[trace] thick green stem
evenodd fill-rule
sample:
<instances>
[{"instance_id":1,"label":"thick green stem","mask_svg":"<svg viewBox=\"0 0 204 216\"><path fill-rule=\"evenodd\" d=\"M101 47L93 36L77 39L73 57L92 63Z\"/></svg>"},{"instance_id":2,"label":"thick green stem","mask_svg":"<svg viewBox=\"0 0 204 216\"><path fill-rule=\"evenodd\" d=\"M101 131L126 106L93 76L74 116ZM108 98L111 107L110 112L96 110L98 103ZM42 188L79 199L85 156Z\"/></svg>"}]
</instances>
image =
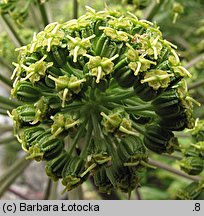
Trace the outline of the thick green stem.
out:
<instances>
[{"instance_id":1,"label":"thick green stem","mask_svg":"<svg viewBox=\"0 0 204 216\"><path fill-rule=\"evenodd\" d=\"M16 161L16 163L15 163L7 169L7 171L1 176L0 181L0 197L2 197L2 196L7 190L15 181L17 177L19 177L28 166L31 162L30 160L27 160L26 161L25 156Z\"/></svg>"},{"instance_id":2,"label":"thick green stem","mask_svg":"<svg viewBox=\"0 0 204 216\"><path fill-rule=\"evenodd\" d=\"M6 77L4 76L0 73L0 81L1 81L7 85L7 86L12 87L12 81Z\"/></svg>"},{"instance_id":3,"label":"thick green stem","mask_svg":"<svg viewBox=\"0 0 204 216\"><path fill-rule=\"evenodd\" d=\"M83 149L80 155L83 159L84 158L86 154L87 149L89 146L91 139L92 135L91 137L93 128L92 121L90 120L89 119L88 126L86 133L84 144Z\"/></svg>"},{"instance_id":4,"label":"thick green stem","mask_svg":"<svg viewBox=\"0 0 204 216\"><path fill-rule=\"evenodd\" d=\"M6 115L4 116L8 115L6 111L2 110L0 110L0 115Z\"/></svg>"},{"instance_id":5,"label":"thick green stem","mask_svg":"<svg viewBox=\"0 0 204 216\"><path fill-rule=\"evenodd\" d=\"M38 4L42 19L44 26L44 27L48 25L49 23L49 21L47 13L45 6L45 3L41 2L41 0L38 0Z\"/></svg>"},{"instance_id":6,"label":"thick green stem","mask_svg":"<svg viewBox=\"0 0 204 216\"><path fill-rule=\"evenodd\" d=\"M1 96L0 97L0 104L5 104L10 106L14 108L22 104L19 103L14 101L13 101L5 97Z\"/></svg>"},{"instance_id":7,"label":"thick green stem","mask_svg":"<svg viewBox=\"0 0 204 216\"><path fill-rule=\"evenodd\" d=\"M141 194L138 188L137 187L135 191L137 199L138 200L142 200Z\"/></svg>"},{"instance_id":8,"label":"thick green stem","mask_svg":"<svg viewBox=\"0 0 204 216\"><path fill-rule=\"evenodd\" d=\"M140 116L153 118L157 117L157 116L154 111L142 110L143 111L139 111L133 112L132 110L131 114L142 115Z\"/></svg>"},{"instance_id":9,"label":"thick green stem","mask_svg":"<svg viewBox=\"0 0 204 216\"><path fill-rule=\"evenodd\" d=\"M204 86L204 79L200 79L202 80L199 80L195 82L190 84L188 87L189 91L191 89L195 89L200 87L203 86Z\"/></svg>"},{"instance_id":10,"label":"thick green stem","mask_svg":"<svg viewBox=\"0 0 204 216\"><path fill-rule=\"evenodd\" d=\"M68 199L71 200L83 200L83 192L81 184L80 186L79 186L75 189L72 190L68 192Z\"/></svg>"},{"instance_id":11,"label":"thick green stem","mask_svg":"<svg viewBox=\"0 0 204 216\"><path fill-rule=\"evenodd\" d=\"M52 181L49 177L48 179L46 189L44 195L44 200L48 200L50 193Z\"/></svg>"},{"instance_id":12,"label":"thick green stem","mask_svg":"<svg viewBox=\"0 0 204 216\"><path fill-rule=\"evenodd\" d=\"M4 58L0 57L0 64L2 65L6 68L11 72L13 71L13 69L12 65L5 61ZM0 76L2 76L1 73ZM0 79L1 79L1 78L0 77ZM2 81L3 81L3 80L2 79Z\"/></svg>"},{"instance_id":13,"label":"thick green stem","mask_svg":"<svg viewBox=\"0 0 204 216\"><path fill-rule=\"evenodd\" d=\"M14 108L12 107L11 106L6 104L1 104L0 102L0 107L2 111L5 110L3 111L8 111L6 110L10 111Z\"/></svg>"},{"instance_id":14,"label":"thick green stem","mask_svg":"<svg viewBox=\"0 0 204 216\"><path fill-rule=\"evenodd\" d=\"M12 142L13 141L17 141L15 136L10 136L12 137L8 137L6 138L0 139L0 145L3 144L8 144Z\"/></svg>"},{"instance_id":15,"label":"thick green stem","mask_svg":"<svg viewBox=\"0 0 204 216\"><path fill-rule=\"evenodd\" d=\"M78 17L78 0L73 0L73 19L77 19Z\"/></svg>"},{"instance_id":16,"label":"thick green stem","mask_svg":"<svg viewBox=\"0 0 204 216\"><path fill-rule=\"evenodd\" d=\"M97 118L96 114L92 113L91 115L93 127L94 133L95 138L97 139L101 139L101 133L98 122L98 118Z\"/></svg>"},{"instance_id":17,"label":"thick green stem","mask_svg":"<svg viewBox=\"0 0 204 216\"><path fill-rule=\"evenodd\" d=\"M149 159L148 164L149 162L149 164L154 166L165 170L172 173L185 178L191 180L195 181L199 181L202 179L198 176L191 176L181 171L171 167L172 166L170 166L166 164L161 163L152 159Z\"/></svg>"},{"instance_id":18,"label":"thick green stem","mask_svg":"<svg viewBox=\"0 0 204 216\"><path fill-rule=\"evenodd\" d=\"M137 105L143 105L147 103L145 102L139 98L137 97L131 97L133 98L125 99L124 101L126 104L134 106Z\"/></svg>"},{"instance_id":19,"label":"thick green stem","mask_svg":"<svg viewBox=\"0 0 204 216\"><path fill-rule=\"evenodd\" d=\"M116 94L114 95L101 97L101 101L104 102L115 102L120 101L125 99L130 98L134 96L135 96L135 92L134 91L131 91L127 92L123 94Z\"/></svg>"},{"instance_id":20,"label":"thick green stem","mask_svg":"<svg viewBox=\"0 0 204 216\"><path fill-rule=\"evenodd\" d=\"M4 22L7 26L8 27L10 32L15 39L18 44L17 43L18 48L19 46L23 46L24 44L20 37L19 36L19 35L13 27L13 26L10 22L5 15L3 15L1 16Z\"/></svg>"},{"instance_id":21,"label":"thick green stem","mask_svg":"<svg viewBox=\"0 0 204 216\"><path fill-rule=\"evenodd\" d=\"M85 129L86 123L84 123L80 125L76 135L75 136L72 142L72 145L68 153L69 153L70 156L73 152L76 146L78 141L81 137Z\"/></svg>"},{"instance_id":22,"label":"thick green stem","mask_svg":"<svg viewBox=\"0 0 204 216\"><path fill-rule=\"evenodd\" d=\"M72 103L68 105L67 104L64 108L63 107L61 111L64 113L74 110L76 111L77 109L81 109L81 107L85 104L81 102L74 102Z\"/></svg>"},{"instance_id":23,"label":"thick green stem","mask_svg":"<svg viewBox=\"0 0 204 216\"><path fill-rule=\"evenodd\" d=\"M51 180L51 184L50 191L48 198L48 200L56 200L57 198L57 192L58 186L58 182L55 182Z\"/></svg>"},{"instance_id":24,"label":"thick green stem","mask_svg":"<svg viewBox=\"0 0 204 216\"><path fill-rule=\"evenodd\" d=\"M132 124L133 128L139 132L144 135L145 134L145 130L140 126L136 124L136 123L132 121Z\"/></svg>"},{"instance_id":25,"label":"thick green stem","mask_svg":"<svg viewBox=\"0 0 204 216\"><path fill-rule=\"evenodd\" d=\"M188 69L192 67L198 63L199 62L203 60L204 60L204 54L203 53L194 58L185 65L185 68Z\"/></svg>"},{"instance_id":26,"label":"thick green stem","mask_svg":"<svg viewBox=\"0 0 204 216\"><path fill-rule=\"evenodd\" d=\"M12 131L13 130L13 126L5 125L1 125L0 123L0 134L8 131Z\"/></svg>"}]
</instances>

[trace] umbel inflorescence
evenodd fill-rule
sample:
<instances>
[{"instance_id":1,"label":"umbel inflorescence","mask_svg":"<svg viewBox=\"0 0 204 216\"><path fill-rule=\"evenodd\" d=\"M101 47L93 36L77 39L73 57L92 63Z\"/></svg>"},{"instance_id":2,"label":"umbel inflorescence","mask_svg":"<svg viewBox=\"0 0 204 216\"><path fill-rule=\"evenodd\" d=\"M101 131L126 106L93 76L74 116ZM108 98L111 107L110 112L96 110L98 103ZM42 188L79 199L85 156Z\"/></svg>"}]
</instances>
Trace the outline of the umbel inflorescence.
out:
<instances>
[{"instance_id":1,"label":"umbel inflorescence","mask_svg":"<svg viewBox=\"0 0 204 216\"><path fill-rule=\"evenodd\" d=\"M69 191L86 181L89 176L93 176L96 185L100 191L109 193L116 188L128 193L140 184L140 175L148 165L148 150L158 153L172 153L178 146L178 142L172 131L178 131L195 126L192 114L192 104L183 78L190 75L188 71L182 67L178 56L175 51L175 46L163 38L159 28L146 20L139 20L131 13L124 14L111 10L97 12L87 6L87 13L79 18L63 23L51 23L42 31L34 35L30 44L19 49L20 53L18 61L12 77L14 80L12 92L12 96L23 103L10 114L14 121L15 132L24 149L28 154L28 159L42 160L46 161L46 173L54 180L62 179L62 183Z\"/></svg>"}]
</instances>

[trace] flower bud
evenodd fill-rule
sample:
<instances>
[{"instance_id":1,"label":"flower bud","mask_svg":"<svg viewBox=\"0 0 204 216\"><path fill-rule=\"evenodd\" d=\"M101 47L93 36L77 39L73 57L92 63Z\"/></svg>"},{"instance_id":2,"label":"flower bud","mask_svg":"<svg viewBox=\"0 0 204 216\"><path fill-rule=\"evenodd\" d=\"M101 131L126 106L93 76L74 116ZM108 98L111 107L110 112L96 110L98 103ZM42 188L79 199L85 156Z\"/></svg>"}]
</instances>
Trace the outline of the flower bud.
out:
<instances>
[{"instance_id":1,"label":"flower bud","mask_svg":"<svg viewBox=\"0 0 204 216\"><path fill-rule=\"evenodd\" d=\"M147 127L146 130L144 137L144 143L147 148L155 152L160 154L163 153L172 153L174 149L175 148L173 147L178 145L178 142L176 138L172 132L163 128L158 125L151 125Z\"/></svg>"},{"instance_id":2,"label":"flower bud","mask_svg":"<svg viewBox=\"0 0 204 216\"><path fill-rule=\"evenodd\" d=\"M203 159L202 159L198 157L186 157L180 161L180 166L183 171L190 175L197 175L201 173L202 172L204 168Z\"/></svg>"}]
</instances>

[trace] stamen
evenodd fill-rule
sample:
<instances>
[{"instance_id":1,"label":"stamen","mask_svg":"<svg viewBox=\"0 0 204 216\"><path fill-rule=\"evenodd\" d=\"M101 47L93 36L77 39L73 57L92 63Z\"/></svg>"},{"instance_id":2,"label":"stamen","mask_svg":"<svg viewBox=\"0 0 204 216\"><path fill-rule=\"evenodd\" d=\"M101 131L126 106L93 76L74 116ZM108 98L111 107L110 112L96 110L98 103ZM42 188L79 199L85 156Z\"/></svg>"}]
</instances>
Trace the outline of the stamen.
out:
<instances>
[{"instance_id":1,"label":"stamen","mask_svg":"<svg viewBox=\"0 0 204 216\"><path fill-rule=\"evenodd\" d=\"M13 87L15 87L19 79L19 77L16 77L16 78L13 83Z\"/></svg>"},{"instance_id":2,"label":"stamen","mask_svg":"<svg viewBox=\"0 0 204 216\"><path fill-rule=\"evenodd\" d=\"M66 125L65 124L66 129L72 128L73 127L81 122L79 119L74 122L70 124Z\"/></svg>"},{"instance_id":3,"label":"stamen","mask_svg":"<svg viewBox=\"0 0 204 216\"><path fill-rule=\"evenodd\" d=\"M111 59L107 59L107 60L102 62L103 65L108 63L114 60L119 57L119 54L116 54L116 55L110 58Z\"/></svg>"},{"instance_id":4,"label":"stamen","mask_svg":"<svg viewBox=\"0 0 204 216\"><path fill-rule=\"evenodd\" d=\"M68 35L65 36L75 44L77 43L77 40L74 38Z\"/></svg>"},{"instance_id":5,"label":"stamen","mask_svg":"<svg viewBox=\"0 0 204 216\"><path fill-rule=\"evenodd\" d=\"M75 64L77 61L77 55L79 54L77 54L80 48L81 47L77 46L74 48L73 61Z\"/></svg>"},{"instance_id":6,"label":"stamen","mask_svg":"<svg viewBox=\"0 0 204 216\"><path fill-rule=\"evenodd\" d=\"M131 16L136 19L137 22L138 20L138 19L136 15L128 11L127 13Z\"/></svg>"},{"instance_id":7,"label":"stamen","mask_svg":"<svg viewBox=\"0 0 204 216\"><path fill-rule=\"evenodd\" d=\"M95 10L89 6L85 6L86 10L90 12L95 13Z\"/></svg>"},{"instance_id":8,"label":"stamen","mask_svg":"<svg viewBox=\"0 0 204 216\"><path fill-rule=\"evenodd\" d=\"M179 61L180 63L180 60L176 52L174 52L176 51L172 49L171 52L174 56L178 65Z\"/></svg>"},{"instance_id":9,"label":"stamen","mask_svg":"<svg viewBox=\"0 0 204 216\"><path fill-rule=\"evenodd\" d=\"M61 127L59 127L56 132L51 136L55 137L59 136L58 135L64 131L65 130Z\"/></svg>"},{"instance_id":10,"label":"stamen","mask_svg":"<svg viewBox=\"0 0 204 216\"><path fill-rule=\"evenodd\" d=\"M95 37L97 36L94 34L86 38L82 39L81 43L82 42L85 42L94 38Z\"/></svg>"},{"instance_id":11,"label":"stamen","mask_svg":"<svg viewBox=\"0 0 204 216\"><path fill-rule=\"evenodd\" d=\"M182 70L190 79L192 76L189 71L182 66L178 66L178 68Z\"/></svg>"},{"instance_id":12,"label":"stamen","mask_svg":"<svg viewBox=\"0 0 204 216\"><path fill-rule=\"evenodd\" d=\"M82 178L83 177L89 172L94 169L94 168L98 165L94 163L84 171L80 176Z\"/></svg>"},{"instance_id":13,"label":"stamen","mask_svg":"<svg viewBox=\"0 0 204 216\"><path fill-rule=\"evenodd\" d=\"M103 112L101 112L100 115L102 115L105 119L109 120L107 121L109 122L115 127L119 126L117 125L119 124L115 124L117 123L113 120L107 115Z\"/></svg>"},{"instance_id":14,"label":"stamen","mask_svg":"<svg viewBox=\"0 0 204 216\"><path fill-rule=\"evenodd\" d=\"M21 81L25 81L30 78L33 74L35 74L34 70L33 72L29 73L26 77L22 78L21 77Z\"/></svg>"},{"instance_id":15,"label":"stamen","mask_svg":"<svg viewBox=\"0 0 204 216\"><path fill-rule=\"evenodd\" d=\"M137 68L135 72L134 73L135 76L137 76L140 70L141 66L142 65L140 61L138 61L137 64Z\"/></svg>"},{"instance_id":16,"label":"stamen","mask_svg":"<svg viewBox=\"0 0 204 216\"><path fill-rule=\"evenodd\" d=\"M121 132L131 135L138 136L138 133L131 131L130 131L124 127L122 126L120 126L119 129Z\"/></svg>"},{"instance_id":17,"label":"stamen","mask_svg":"<svg viewBox=\"0 0 204 216\"><path fill-rule=\"evenodd\" d=\"M68 88L73 88L77 86L83 82L87 81L86 80L84 77L83 79L75 81L76 82L71 82L68 84Z\"/></svg>"},{"instance_id":18,"label":"stamen","mask_svg":"<svg viewBox=\"0 0 204 216\"><path fill-rule=\"evenodd\" d=\"M102 67L100 65L98 68L98 72L96 82L97 83L101 82L100 81L100 80L102 73Z\"/></svg>"},{"instance_id":19,"label":"stamen","mask_svg":"<svg viewBox=\"0 0 204 216\"><path fill-rule=\"evenodd\" d=\"M165 74L163 75L157 75L141 80L141 82L142 84L150 81L161 80L166 79L166 78L174 76L173 74Z\"/></svg>"},{"instance_id":20,"label":"stamen","mask_svg":"<svg viewBox=\"0 0 204 216\"><path fill-rule=\"evenodd\" d=\"M20 144L21 142L22 144L22 139L20 139L19 135L15 135L15 136Z\"/></svg>"},{"instance_id":21,"label":"stamen","mask_svg":"<svg viewBox=\"0 0 204 216\"><path fill-rule=\"evenodd\" d=\"M47 52L50 52L51 48L51 46L52 38L49 38L47 44Z\"/></svg>"},{"instance_id":22,"label":"stamen","mask_svg":"<svg viewBox=\"0 0 204 216\"><path fill-rule=\"evenodd\" d=\"M201 106L201 104L193 98L189 96L187 96L186 99L187 100L192 102L198 106Z\"/></svg>"},{"instance_id":23,"label":"stamen","mask_svg":"<svg viewBox=\"0 0 204 216\"><path fill-rule=\"evenodd\" d=\"M11 63L17 68L15 68L11 77L11 80L13 80L16 74L18 69L19 69L20 65L14 62Z\"/></svg>"},{"instance_id":24,"label":"stamen","mask_svg":"<svg viewBox=\"0 0 204 216\"><path fill-rule=\"evenodd\" d=\"M157 61L158 55L157 50L155 46L152 47L154 54L154 59L156 59Z\"/></svg>"},{"instance_id":25,"label":"stamen","mask_svg":"<svg viewBox=\"0 0 204 216\"><path fill-rule=\"evenodd\" d=\"M57 24L51 32L51 34L54 34L52 35L56 34L60 26L60 24L58 22Z\"/></svg>"},{"instance_id":26,"label":"stamen","mask_svg":"<svg viewBox=\"0 0 204 216\"><path fill-rule=\"evenodd\" d=\"M62 106L64 109L66 98L68 93L68 89L66 87L63 92Z\"/></svg>"}]
</instances>

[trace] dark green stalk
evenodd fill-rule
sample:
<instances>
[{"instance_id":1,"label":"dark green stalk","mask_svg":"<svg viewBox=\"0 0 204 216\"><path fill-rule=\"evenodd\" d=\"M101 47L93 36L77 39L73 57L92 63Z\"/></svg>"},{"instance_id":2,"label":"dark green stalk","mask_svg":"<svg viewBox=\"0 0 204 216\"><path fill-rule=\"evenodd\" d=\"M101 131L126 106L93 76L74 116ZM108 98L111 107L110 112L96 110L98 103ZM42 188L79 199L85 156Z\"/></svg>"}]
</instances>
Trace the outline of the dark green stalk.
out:
<instances>
[{"instance_id":1,"label":"dark green stalk","mask_svg":"<svg viewBox=\"0 0 204 216\"><path fill-rule=\"evenodd\" d=\"M13 71L13 67L10 65L12 64L10 64L3 59L5 58L0 57L0 64L1 64L10 71L12 72ZM0 75L2 76L1 73ZM3 80L2 79L2 81L3 81Z\"/></svg>"},{"instance_id":2,"label":"dark green stalk","mask_svg":"<svg viewBox=\"0 0 204 216\"><path fill-rule=\"evenodd\" d=\"M11 126L7 125L9 126L5 125L5 126L0 124L0 133L3 133L8 131L12 131L13 130L13 126Z\"/></svg>"},{"instance_id":3,"label":"dark green stalk","mask_svg":"<svg viewBox=\"0 0 204 216\"><path fill-rule=\"evenodd\" d=\"M135 195L136 193L137 200L142 200L141 194L138 188L135 189Z\"/></svg>"},{"instance_id":4,"label":"dark green stalk","mask_svg":"<svg viewBox=\"0 0 204 216\"><path fill-rule=\"evenodd\" d=\"M154 107L150 104L144 104L146 105L131 106L126 106L128 107L124 106L122 107L128 112L129 110L129 112L133 111L131 112L139 111L143 111L143 110L147 111L145 110L154 111Z\"/></svg>"},{"instance_id":5,"label":"dark green stalk","mask_svg":"<svg viewBox=\"0 0 204 216\"><path fill-rule=\"evenodd\" d=\"M96 139L100 139L101 137L101 132L99 127L98 120L96 114L92 113L91 115L93 127L94 132L94 136Z\"/></svg>"},{"instance_id":6,"label":"dark green stalk","mask_svg":"<svg viewBox=\"0 0 204 216\"><path fill-rule=\"evenodd\" d=\"M177 175L185 178L191 180L195 181L199 181L202 179L198 176L191 176L181 171L171 167L172 166L170 166L166 164L161 163L152 159L149 159L148 163L151 165L152 165L156 167L161 168L167 171Z\"/></svg>"},{"instance_id":7,"label":"dark green stalk","mask_svg":"<svg viewBox=\"0 0 204 216\"><path fill-rule=\"evenodd\" d=\"M81 137L85 129L86 123L82 123L79 127L77 133L74 138L72 142L72 145L68 153L70 156L72 154L76 146L78 141Z\"/></svg>"},{"instance_id":8,"label":"dark green stalk","mask_svg":"<svg viewBox=\"0 0 204 216\"><path fill-rule=\"evenodd\" d=\"M139 98L137 97L133 97L128 99L123 100L126 104L134 106L137 105L145 104L147 103L143 101Z\"/></svg>"},{"instance_id":9,"label":"dark green stalk","mask_svg":"<svg viewBox=\"0 0 204 216\"><path fill-rule=\"evenodd\" d=\"M16 163L15 163L9 167L5 173L1 176L0 181L0 197L2 197L2 196L7 190L15 181L17 177L19 177L28 166L31 162L30 160L27 160L26 161L25 156L16 161Z\"/></svg>"},{"instance_id":10,"label":"dark green stalk","mask_svg":"<svg viewBox=\"0 0 204 216\"><path fill-rule=\"evenodd\" d=\"M144 135L145 134L145 130L140 126L136 124L136 123L132 121L132 124L133 128L139 132Z\"/></svg>"},{"instance_id":11,"label":"dark green stalk","mask_svg":"<svg viewBox=\"0 0 204 216\"><path fill-rule=\"evenodd\" d=\"M86 153L86 151L89 145L91 140L91 136L93 128L92 122L90 119L88 122L88 127L86 133L85 139L82 152L81 153L80 155L83 159L85 157Z\"/></svg>"},{"instance_id":12,"label":"dark green stalk","mask_svg":"<svg viewBox=\"0 0 204 216\"><path fill-rule=\"evenodd\" d=\"M50 193L51 189L52 181L49 177L48 179L46 189L44 195L44 200L48 200Z\"/></svg>"},{"instance_id":13,"label":"dark green stalk","mask_svg":"<svg viewBox=\"0 0 204 216\"><path fill-rule=\"evenodd\" d=\"M144 110L140 111L139 110L135 112L133 111L131 111L130 114L132 114L141 115L141 116L154 118L158 116L154 113L156 112L150 111L146 110L148 111Z\"/></svg>"},{"instance_id":14,"label":"dark green stalk","mask_svg":"<svg viewBox=\"0 0 204 216\"><path fill-rule=\"evenodd\" d=\"M24 44L20 37L19 36L19 35L13 27L13 26L10 22L5 15L3 15L1 16L3 20L8 27L10 31L18 43L18 46L23 46Z\"/></svg>"},{"instance_id":15,"label":"dark green stalk","mask_svg":"<svg viewBox=\"0 0 204 216\"><path fill-rule=\"evenodd\" d=\"M21 105L21 104L15 101L13 101L5 97L1 96L0 97L0 104L3 103L1 104L5 104L9 105L14 108L20 105Z\"/></svg>"},{"instance_id":16,"label":"dark green stalk","mask_svg":"<svg viewBox=\"0 0 204 216\"><path fill-rule=\"evenodd\" d=\"M5 104L0 104L0 108L3 110L7 111L8 110L10 111L14 108L9 105Z\"/></svg>"},{"instance_id":17,"label":"dark green stalk","mask_svg":"<svg viewBox=\"0 0 204 216\"><path fill-rule=\"evenodd\" d=\"M6 77L4 76L0 73L0 81L1 81L5 84L10 87L12 87L12 81Z\"/></svg>"},{"instance_id":18,"label":"dark green stalk","mask_svg":"<svg viewBox=\"0 0 204 216\"><path fill-rule=\"evenodd\" d=\"M190 84L188 87L189 90L198 88L202 86L204 86L204 79L200 79L202 80L199 80L195 82Z\"/></svg>"},{"instance_id":19,"label":"dark green stalk","mask_svg":"<svg viewBox=\"0 0 204 216\"><path fill-rule=\"evenodd\" d=\"M11 142L16 140L17 141L15 136L10 136L12 137L8 137L6 138L0 139L0 144L9 144Z\"/></svg>"},{"instance_id":20,"label":"dark green stalk","mask_svg":"<svg viewBox=\"0 0 204 216\"><path fill-rule=\"evenodd\" d=\"M199 62L203 60L204 60L204 54L203 53L194 58L185 65L185 68L188 69L192 67Z\"/></svg>"},{"instance_id":21,"label":"dark green stalk","mask_svg":"<svg viewBox=\"0 0 204 216\"><path fill-rule=\"evenodd\" d=\"M101 105L98 105L98 106L100 110L101 111L105 113L109 113L110 110L107 108L107 105L106 107Z\"/></svg>"},{"instance_id":22,"label":"dark green stalk","mask_svg":"<svg viewBox=\"0 0 204 216\"><path fill-rule=\"evenodd\" d=\"M160 156L165 157L166 157L173 160L181 160L184 158L181 156L171 155L167 154L163 154Z\"/></svg>"},{"instance_id":23,"label":"dark green stalk","mask_svg":"<svg viewBox=\"0 0 204 216\"><path fill-rule=\"evenodd\" d=\"M42 3L41 0L36 1L38 2L39 9L41 14L43 25L44 23L44 27L48 25L49 23L49 21L45 6L45 3Z\"/></svg>"},{"instance_id":24,"label":"dark green stalk","mask_svg":"<svg viewBox=\"0 0 204 216\"><path fill-rule=\"evenodd\" d=\"M61 109L62 112L65 113L72 110L80 109L84 104L83 102L74 102L70 104Z\"/></svg>"},{"instance_id":25,"label":"dark green stalk","mask_svg":"<svg viewBox=\"0 0 204 216\"><path fill-rule=\"evenodd\" d=\"M78 17L78 0L73 0L73 19L77 19Z\"/></svg>"},{"instance_id":26,"label":"dark green stalk","mask_svg":"<svg viewBox=\"0 0 204 216\"><path fill-rule=\"evenodd\" d=\"M155 2L151 5L147 9L144 19L151 21L158 12L165 1L166 0L160 0L160 1L159 3Z\"/></svg>"},{"instance_id":27,"label":"dark green stalk","mask_svg":"<svg viewBox=\"0 0 204 216\"><path fill-rule=\"evenodd\" d=\"M58 186L58 182L51 181L51 186L49 196L48 195L48 200L56 200L57 198L57 192Z\"/></svg>"},{"instance_id":28,"label":"dark green stalk","mask_svg":"<svg viewBox=\"0 0 204 216\"><path fill-rule=\"evenodd\" d=\"M8 115L6 111L2 110L0 110L0 115Z\"/></svg>"}]
</instances>

